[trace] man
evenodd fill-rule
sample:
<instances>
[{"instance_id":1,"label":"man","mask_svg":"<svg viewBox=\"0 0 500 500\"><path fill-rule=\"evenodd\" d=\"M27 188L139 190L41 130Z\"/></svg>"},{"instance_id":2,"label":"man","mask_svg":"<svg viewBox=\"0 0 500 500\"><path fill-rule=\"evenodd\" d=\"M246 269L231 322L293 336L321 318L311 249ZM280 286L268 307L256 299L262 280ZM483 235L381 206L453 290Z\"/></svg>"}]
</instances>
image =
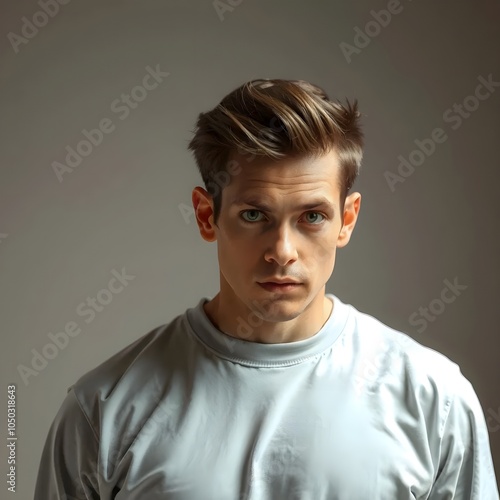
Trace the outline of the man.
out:
<instances>
[{"instance_id":1,"label":"man","mask_svg":"<svg viewBox=\"0 0 500 500\"><path fill-rule=\"evenodd\" d=\"M334 268L336 249L348 244L359 214L361 195L350 190L361 166L363 139L356 104L332 102L322 89L304 81L254 80L229 93L214 110L199 115L195 135L189 144L206 187L193 189L192 200L199 231L204 241L217 242L221 290L211 299L206 297L167 324L154 329L88 373L72 385L49 431L40 466L34 499L221 500L413 500L499 500L484 415L474 389L454 362L324 291Z\"/></svg>"}]
</instances>

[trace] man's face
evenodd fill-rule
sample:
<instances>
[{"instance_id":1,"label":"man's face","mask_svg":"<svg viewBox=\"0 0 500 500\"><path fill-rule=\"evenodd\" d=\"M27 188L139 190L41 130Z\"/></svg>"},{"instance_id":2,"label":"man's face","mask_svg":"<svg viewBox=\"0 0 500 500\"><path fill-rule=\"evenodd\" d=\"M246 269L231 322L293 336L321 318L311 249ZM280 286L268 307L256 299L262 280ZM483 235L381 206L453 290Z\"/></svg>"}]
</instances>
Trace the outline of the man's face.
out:
<instances>
[{"instance_id":1,"label":"man's face","mask_svg":"<svg viewBox=\"0 0 500 500\"><path fill-rule=\"evenodd\" d=\"M241 166L238 173L224 189L218 227L214 225L212 199L205 190L197 187L192 194L201 234L206 241L217 241L221 284L221 300L235 312L243 312L245 306L267 321L280 322L295 318L316 301L316 307L323 307L325 285L333 272L337 248L347 244L355 224L360 202L360 193L354 193L347 197L344 210L344 228L340 211L339 164L336 152L332 151L317 159L287 159L278 161L248 162L241 155L234 158ZM289 291L264 289L260 284L274 279L290 278L300 283ZM257 305L268 304L265 312Z\"/></svg>"}]
</instances>

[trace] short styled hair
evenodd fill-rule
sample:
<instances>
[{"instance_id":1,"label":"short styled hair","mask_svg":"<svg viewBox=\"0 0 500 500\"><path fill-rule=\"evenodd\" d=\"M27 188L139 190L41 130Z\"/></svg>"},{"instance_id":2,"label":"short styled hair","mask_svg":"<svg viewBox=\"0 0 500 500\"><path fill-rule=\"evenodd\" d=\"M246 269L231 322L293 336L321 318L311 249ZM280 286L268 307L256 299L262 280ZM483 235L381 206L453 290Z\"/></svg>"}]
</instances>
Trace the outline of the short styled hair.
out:
<instances>
[{"instance_id":1,"label":"short styled hair","mask_svg":"<svg viewBox=\"0 0 500 500\"><path fill-rule=\"evenodd\" d=\"M327 153L333 149L337 152L340 164L339 182L341 211L342 216L346 197L360 171L364 143L359 121L358 101L351 103L346 99L346 106L337 101L331 101L323 89L305 80L257 79L247 82L226 95L214 109L198 114L194 136L188 144L188 150L192 151L207 192L212 196L214 205L214 220L216 225L221 209L222 199L221 172L227 172L229 163L237 155L252 155L252 158L276 160L286 159L315 158Z\"/></svg>"}]
</instances>

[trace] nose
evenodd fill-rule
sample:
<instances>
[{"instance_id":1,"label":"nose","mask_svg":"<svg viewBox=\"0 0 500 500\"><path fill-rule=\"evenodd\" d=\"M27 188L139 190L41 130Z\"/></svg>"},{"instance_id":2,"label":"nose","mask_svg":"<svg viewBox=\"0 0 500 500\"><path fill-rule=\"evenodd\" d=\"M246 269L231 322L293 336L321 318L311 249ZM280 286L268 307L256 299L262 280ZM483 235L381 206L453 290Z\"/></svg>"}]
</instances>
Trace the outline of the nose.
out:
<instances>
[{"instance_id":1,"label":"nose","mask_svg":"<svg viewBox=\"0 0 500 500\"><path fill-rule=\"evenodd\" d=\"M266 247L265 258L267 262L274 262L283 267L297 260L298 256L295 242L291 231L288 227L283 227L278 229L277 233L273 233L270 237L271 243Z\"/></svg>"}]
</instances>

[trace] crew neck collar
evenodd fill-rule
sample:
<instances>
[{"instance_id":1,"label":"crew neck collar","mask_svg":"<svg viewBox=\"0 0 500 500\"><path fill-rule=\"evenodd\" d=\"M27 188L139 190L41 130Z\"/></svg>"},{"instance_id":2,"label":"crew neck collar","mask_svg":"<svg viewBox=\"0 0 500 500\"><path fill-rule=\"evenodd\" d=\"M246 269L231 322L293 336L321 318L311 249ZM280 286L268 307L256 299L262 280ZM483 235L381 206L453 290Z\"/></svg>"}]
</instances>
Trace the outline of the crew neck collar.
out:
<instances>
[{"instance_id":1,"label":"crew neck collar","mask_svg":"<svg viewBox=\"0 0 500 500\"><path fill-rule=\"evenodd\" d=\"M206 297L201 298L196 306L188 309L185 316L188 328L195 337L217 356L241 364L257 367L271 367L293 365L302 362L311 357L319 355L331 346L341 334L350 313L350 305L343 303L336 295L326 292L325 296L333 300L333 309L328 319L316 334L306 339L287 343L268 344L244 340L227 335L215 327L206 314L203 305L213 299Z\"/></svg>"}]
</instances>

